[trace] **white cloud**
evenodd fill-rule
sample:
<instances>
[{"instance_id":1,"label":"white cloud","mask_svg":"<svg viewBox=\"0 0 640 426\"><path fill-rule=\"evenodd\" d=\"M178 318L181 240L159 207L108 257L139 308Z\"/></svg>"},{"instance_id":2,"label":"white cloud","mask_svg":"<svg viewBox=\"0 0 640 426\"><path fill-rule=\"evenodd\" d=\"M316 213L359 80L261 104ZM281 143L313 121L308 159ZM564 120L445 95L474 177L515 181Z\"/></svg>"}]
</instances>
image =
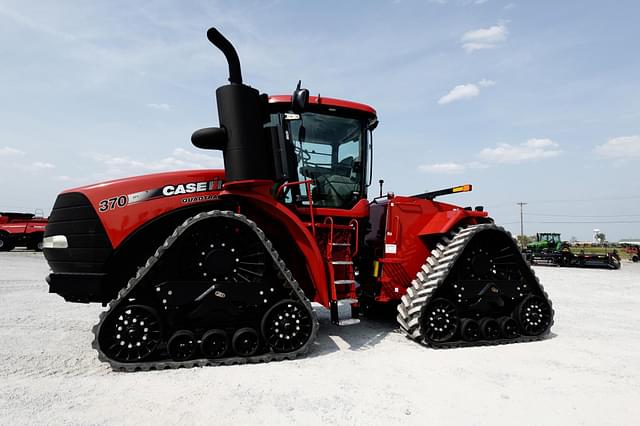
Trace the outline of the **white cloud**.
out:
<instances>
[{"instance_id":1,"label":"white cloud","mask_svg":"<svg viewBox=\"0 0 640 426\"><path fill-rule=\"evenodd\" d=\"M54 164L47 162L43 162L37 161L30 164L30 168L35 169L33 170L50 169L55 168Z\"/></svg>"},{"instance_id":2,"label":"white cloud","mask_svg":"<svg viewBox=\"0 0 640 426\"><path fill-rule=\"evenodd\" d=\"M462 173L466 170L466 166L463 164L448 162L450 163L442 163L426 164L418 166L419 170L429 173L444 174L458 174Z\"/></svg>"},{"instance_id":3,"label":"white cloud","mask_svg":"<svg viewBox=\"0 0 640 426\"><path fill-rule=\"evenodd\" d=\"M146 106L153 109L165 111L169 111L171 108L169 104L163 103L158 104L156 103L148 103Z\"/></svg>"},{"instance_id":4,"label":"white cloud","mask_svg":"<svg viewBox=\"0 0 640 426\"><path fill-rule=\"evenodd\" d=\"M476 5L480 5L485 3L489 0L475 0L473 4Z\"/></svg>"},{"instance_id":5,"label":"white cloud","mask_svg":"<svg viewBox=\"0 0 640 426\"><path fill-rule=\"evenodd\" d=\"M87 157L98 163L102 164L105 169L104 174L111 177L120 177L135 174L154 172L191 169L223 168L223 163L221 154L217 156L194 152L181 148L176 148L169 156L159 159L146 161L138 159L133 159L127 156L115 156L107 154L86 154Z\"/></svg>"},{"instance_id":6,"label":"white cloud","mask_svg":"<svg viewBox=\"0 0 640 426\"><path fill-rule=\"evenodd\" d=\"M457 85L452 89L445 95L441 97L438 101L439 104L447 104L455 101L472 98L478 96L480 92L479 88L475 84L469 83L470 84Z\"/></svg>"},{"instance_id":7,"label":"white cloud","mask_svg":"<svg viewBox=\"0 0 640 426\"><path fill-rule=\"evenodd\" d=\"M480 93L480 87L484 88L493 86L497 83L493 80L481 79L477 84L471 83L459 85L456 86L438 100L438 104L447 104L455 101L477 97Z\"/></svg>"},{"instance_id":8,"label":"white cloud","mask_svg":"<svg viewBox=\"0 0 640 426\"><path fill-rule=\"evenodd\" d=\"M555 157L562 153L558 144L549 139L531 139L519 145L503 144L499 144L494 148L485 148L479 153L479 157L484 160L495 163L509 163L514 164L546 158Z\"/></svg>"},{"instance_id":9,"label":"white cloud","mask_svg":"<svg viewBox=\"0 0 640 426\"><path fill-rule=\"evenodd\" d=\"M20 150L5 146L5 147L0 148L0 156L5 156L24 155L25 153L26 152Z\"/></svg>"},{"instance_id":10,"label":"white cloud","mask_svg":"<svg viewBox=\"0 0 640 426\"><path fill-rule=\"evenodd\" d=\"M604 158L611 159L622 160L630 158L640 158L640 135L634 135L630 136L627 136L612 138L602 145L599 145L594 148L594 152L598 155Z\"/></svg>"},{"instance_id":11,"label":"white cloud","mask_svg":"<svg viewBox=\"0 0 640 426\"><path fill-rule=\"evenodd\" d=\"M503 24L499 24L486 28L469 31L463 34L462 39L461 37L462 47L468 52L483 49L490 49L498 47L506 40L508 33L507 27Z\"/></svg>"}]
</instances>

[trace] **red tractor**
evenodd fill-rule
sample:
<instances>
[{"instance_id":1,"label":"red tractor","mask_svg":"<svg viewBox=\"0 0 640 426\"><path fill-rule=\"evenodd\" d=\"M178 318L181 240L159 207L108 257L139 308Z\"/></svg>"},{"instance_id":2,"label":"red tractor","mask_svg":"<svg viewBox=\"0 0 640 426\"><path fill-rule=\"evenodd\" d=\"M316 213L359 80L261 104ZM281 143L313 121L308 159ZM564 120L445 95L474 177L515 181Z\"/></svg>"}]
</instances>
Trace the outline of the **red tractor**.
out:
<instances>
[{"instance_id":1,"label":"red tractor","mask_svg":"<svg viewBox=\"0 0 640 426\"><path fill-rule=\"evenodd\" d=\"M384 305L397 304L399 324L409 337L432 348L515 342L538 339L548 333L554 319L550 301L509 234L492 222L482 207L462 208L433 200L438 196L471 190L470 185L410 196L389 194L367 201L372 172L372 132L378 124L376 110L364 104L316 96L298 86L292 96L267 96L244 84L235 48L213 27L206 33L209 40L225 54L229 65L229 84L216 89L220 127L197 130L191 138L196 147L223 151L225 170L182 171L122 179L66 191L57 197L45 234L44 252L52 271L47 279L51 291L73 302L100 302L108 306L93 329L98 357L116 369L128 370L286 360L306 353L317 334L318 323L311 302L330 308L332 323L338 323L338 300L350 302L354 313Z\"/></svg>"},{"instance_id":2,"label":"red tractor","mask_svg":"<svg viewBox=\"0 0 640 426\"><path fill-rule=\"evenodd\" d=\"M43 234L47 223L47 219L43 217L37 217L33 214L27 213L18 213L0 212L0 251L10 251L17 246L24 246L31 250L42 251Z\"/></svg>"}]
</instances>

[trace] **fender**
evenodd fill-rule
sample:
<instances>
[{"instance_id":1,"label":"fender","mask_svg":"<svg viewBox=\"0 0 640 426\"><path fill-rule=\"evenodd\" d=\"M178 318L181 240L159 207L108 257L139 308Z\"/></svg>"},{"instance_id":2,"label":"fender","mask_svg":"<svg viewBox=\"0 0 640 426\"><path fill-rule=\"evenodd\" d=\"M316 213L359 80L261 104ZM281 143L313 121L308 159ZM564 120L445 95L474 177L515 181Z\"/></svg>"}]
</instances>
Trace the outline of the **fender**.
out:
<instances>
[{"instance_id":1,"label":"fender","mask_svg":"<svg viewBox=\"0 0 640 426\"><path fill-rule=\"evenodd\" d=\"M244 186L242 182L226 183L220 198L234 198L247 201L255 206L270 219L284 226L295 242L306 262L306 267L316 292L314 300L326 307L329 307L328 284L324 259L312 234L301 220L283 205L277 202L270 194L270 190L273 184L270 180L258 185L254 182L251 186ZM257 186L261 186L261 190L257 190Z\"/></svg>"},{"instance_id":2,"label":"fender","mask_svg":"<svg viewBox=\"0 0 640 426\"><path fill-rule=\"evenodd\" d=\"M419 236L428 236L438 234L443 234L448 232L459 223L466 220L472 223L482 222L487 220L487 212L482 212L459 209L456 210L442 211L435 214L431 218L418 233Z\"/></svg>"}]
</instances>

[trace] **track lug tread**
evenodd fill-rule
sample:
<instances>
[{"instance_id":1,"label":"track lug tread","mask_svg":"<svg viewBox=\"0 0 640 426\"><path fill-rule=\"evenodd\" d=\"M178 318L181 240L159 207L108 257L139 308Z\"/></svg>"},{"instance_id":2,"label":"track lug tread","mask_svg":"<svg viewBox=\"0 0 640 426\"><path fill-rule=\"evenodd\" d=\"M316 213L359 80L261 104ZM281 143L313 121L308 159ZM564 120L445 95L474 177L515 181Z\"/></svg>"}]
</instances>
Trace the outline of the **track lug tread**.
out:
<instances>
[{"instance_id":1,"label":"track lug tread","mask_svg":"<svg viewBox=\"0 0 640 426\"><path fill-rule=\"evenodd\" d=\"M485 345L494 345L534 341L543 339L548 335L553 324L554 310L551 306L551 323L546 332L538 336L522 336L510 339L482 340L471 342L460 340L438 344L427 341L422 334L420 323L420 317L434 290L443 283L449 272L468 243L476 233L486 229L491 229L504 232L515 242L513 236L502 227L494 225L493 222L458 228L440 242L436 246L411 284L415 288L415 283L419 282L421 288L416 291L410 287L398 307L399 314L397 319L401 329L406 333L407 337L432 348L448 348ZM551 305L551 301L533 270L532 274L544 297Z\"/></svg>"}]
</instances>

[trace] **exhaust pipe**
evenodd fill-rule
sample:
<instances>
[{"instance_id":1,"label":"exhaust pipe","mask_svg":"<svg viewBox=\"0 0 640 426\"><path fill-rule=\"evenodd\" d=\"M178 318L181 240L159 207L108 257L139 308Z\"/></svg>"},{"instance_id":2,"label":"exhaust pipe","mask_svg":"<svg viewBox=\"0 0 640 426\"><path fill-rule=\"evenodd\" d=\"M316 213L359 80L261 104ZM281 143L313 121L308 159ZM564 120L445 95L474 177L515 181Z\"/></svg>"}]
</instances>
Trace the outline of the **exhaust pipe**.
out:
<instances>
[{"instance_id":1,"label":"exhaust pipe","mask_svg":"<svg viewBox=\"0 0 640 426\"><path fill-rule=\"evenodd\" d=\"M224 54L227 60L229 68L229 76L228 81L233 84L242 84L242 78L239 58L235 49L231 43L215 28L211 27L207 32L207 39Z\"/></svg>"},{"instance_id":2,"label":"exhaust pipe","mask_svg":"<svg viewBox=\"0 0 640 426\"><path fill-rule=\"evenodd\" d=\"M232 44L215 28L210 28L207 32L207 39L224 54L227 60L229 69L229 84L219 87L216 91L217 106L221 130L216 128L202 129L195 132L192 137L193 144L198 147L222 150L225 164L225 177L226 181L273 179L273 161L269 160L273 155L263 127L268 118L266 113L267 109L265 95L261 95L257 90L242 83L240 62L236 51Z\"/></svg>"}]
</instances>

